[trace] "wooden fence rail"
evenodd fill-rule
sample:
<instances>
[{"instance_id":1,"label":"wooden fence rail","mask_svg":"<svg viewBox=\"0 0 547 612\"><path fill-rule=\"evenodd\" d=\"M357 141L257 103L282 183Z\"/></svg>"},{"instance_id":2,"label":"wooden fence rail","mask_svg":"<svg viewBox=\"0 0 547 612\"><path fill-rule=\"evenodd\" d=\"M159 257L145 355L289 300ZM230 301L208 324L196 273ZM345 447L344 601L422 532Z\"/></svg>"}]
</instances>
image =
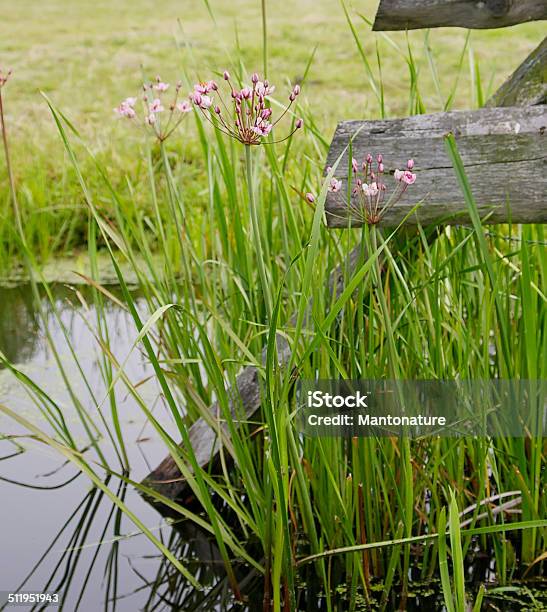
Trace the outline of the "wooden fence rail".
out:
<instances>
[{"instance_id":1,"label":"wooden fence rail","mask_svg":"<svg viewBox=\"0 0 547 612\"><path fill-rule=\"evenodd\" d=\"M466 205L455 173L445 149L444 137L449 131L454 134L480 213L488 223L503 223L511 220L516 223L547 223L547 207L545 201L547 190L547 114L545 104L531 107L486 108L475 111L457 111L382 121L344 121L338 125L327 157L327 166L334 164L352 138L352 155L360 162L369 153L382 153L386 173L404 167L408 158L414 158L418 179L398 203L387 212L381 223L386 226L397 226L418 202L422 203L406 223L424 225L443 222L464 223L468 221ZM344 190L328 195L326 206L328 227L357 227L361 225L363 216L358 213L357 204L349 207L344 188L347 187L348 163L346 152L342 158L337 171Z\"/></svg>"},{"instance_id":2,"label":"wooden fence rail","mask_svg":"<svg viewBox=\"0 0 547 612\"><path fill-rule=\"evenodd\" d=\"M540 44L515 71L488 101L486 106L490 107L513 106L523 106L543 104L547 104L547 36Z\"/></svg>"},{"instance_id":3,"label":"wooden fence rail","mask_svg":"<svg viewBox=\"0 0 547 612\"><path fill-rule=\"evenodd\" d=\"M375 31L400 30L406 30L447 26L453 26L477 29L500 28L530 21L547 19L547 2L543 0L381 0L373 27Z\"/></svg>"}]
</instances>

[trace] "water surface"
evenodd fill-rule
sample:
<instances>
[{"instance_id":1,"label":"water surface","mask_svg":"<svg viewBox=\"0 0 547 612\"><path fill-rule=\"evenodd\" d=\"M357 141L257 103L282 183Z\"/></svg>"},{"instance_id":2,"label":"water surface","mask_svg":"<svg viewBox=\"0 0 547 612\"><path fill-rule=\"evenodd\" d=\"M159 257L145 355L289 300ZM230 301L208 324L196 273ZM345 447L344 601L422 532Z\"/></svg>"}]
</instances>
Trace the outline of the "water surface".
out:
<instances>
[{"instance_id":1,"label":"water surface","mask_svg":"<svg viewBox=\"0 0 547 612\"><path fill-rule=\"evenodd\" d=\"M122 512L56 451L29 437L24 427L0 414L0 511L1 559L0 590L60 590L64 592L64 610L73 611L171 609L166 580L169 570L158 551ZM98 420L97 405L105 398L104 365L94 331L97 327L97 315L89 288L53 285L53 306L41 290L39 309L29 284L0 289L0 351L23 374L31 379L59 405L69 428L81 449L90 445L68 389L67 381L87 412ZM124 368L132 383L140 383L139 392L164 427L176 437L176 432L146 360L138 349L131 351L136 332L130 315L116 304L105 304L105 316L112 350L122 364L130 354ZM133 481L140 481L165 456L165 448L137 404L119 382L115 394ZM129 486L97 467L96 471L104 478L110 490L119 495L153 533L173 548L180 557L198 564L214 556L214 551L201 534L187 534L183 537ZM51 429L25 388L7 367L0 369L0 402L50 433ZM103 437L101 447L113 471L121 471L117 455L112 445ZM195 599L189 608L184 607L184 594L177 593L179 609L200 609ZM111 426L110 402L106 401L102 407L106 422ZM63 328L76 351L82 375L71 353ZM145 302L136 295L139 310L146 316ZM56 348L66 379L61 374L52 346ZM96 455L91 448L84 455L91 461ZM160 576L158 589L151 588Z\"/></svg>"}]
</instances>

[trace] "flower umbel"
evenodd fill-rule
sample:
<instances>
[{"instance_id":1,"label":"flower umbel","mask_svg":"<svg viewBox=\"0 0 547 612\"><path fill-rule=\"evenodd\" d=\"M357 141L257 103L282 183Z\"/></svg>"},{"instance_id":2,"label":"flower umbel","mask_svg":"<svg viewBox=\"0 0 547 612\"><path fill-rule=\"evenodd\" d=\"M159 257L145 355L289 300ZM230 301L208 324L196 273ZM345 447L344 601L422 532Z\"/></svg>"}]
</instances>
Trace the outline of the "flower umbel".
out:
<instances>
[{"instance_id":1,"label":"flower umbel","mask_svg":"<svg viewBox=\"0 0 547 612\"><path fill-rule=\"evenodd\" d=\"M170 84L163 82L158 75L155 82L149 83L143 85L142 105L143 111L140 121L144 126L151 129L159 141L164 141L171 135L181 122L186 114L192 110L190 103L185 100L180 101L181 83L177 83L170 100L165 100ZM122 117L132 120L139 120L139 114L136 109L137 97L128 97L114 110Z\"/></svg>"},{"instance_id":2,"label":"flower umbel","mask_svg":"<svg viewBox=\"0 0 547 612\"><path fill-rule=\"evenodd\" d=\"M196 84L193 91L189 97L191 101L217 129L246 145L258 145L263 144L263 138L269 135L272 130L287 112L300 93L300 85L295 85L288 98L289 102L276 120L272 121L273 111L269 105L268 98L276 88L266 80L262 81L256 72L251 77L251 86L246 86L240 89L234 87L229 73L224 71L223 78L230 88L230 100L223 99L218 84L213 80ZM274 142L280 142L289 138L292 134L303 126L303 119L298 119L293 130L286 137Z\"/></svg>"},{"instance_id":3,"label":"flower umbel","mask_svg":"<svg viewBox=\"0 0 547 612\"><path fill-rule=\"evenodd\" d=\"M416 174L411 171L414 167L414 161L409 159L405 170L395 170L393 176L396 186L390 190L384 182L385 170L382 154L377 155L376 162L369 152L360 166L356 159L352 159L352 169L353 179L351 205L352 212L365 223L369 225L375 225L379 223L387 211L399 201L410 185L414 184L416 180ZM341 190L342 184L340 180L333 178L329 185L329 191L336 193Z\"/></svg>"}]
</instances>

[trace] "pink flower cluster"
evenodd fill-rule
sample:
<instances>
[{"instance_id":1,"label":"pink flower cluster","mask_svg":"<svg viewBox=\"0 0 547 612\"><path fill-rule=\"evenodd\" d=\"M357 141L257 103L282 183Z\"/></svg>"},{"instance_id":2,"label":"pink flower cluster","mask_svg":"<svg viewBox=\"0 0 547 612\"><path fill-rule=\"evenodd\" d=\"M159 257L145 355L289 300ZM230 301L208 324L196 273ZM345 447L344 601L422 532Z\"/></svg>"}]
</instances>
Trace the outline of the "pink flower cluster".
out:
<instances>
[{"instance_id":1,"label":"pink flower cluster","mask_svg":"<svg viewBox=\"0 0 547 612\"><path fill-rule=\"evenodd\" d=\"M6 84L10 77L12 73L11 69L6 72L4 72L0 67L0 88L1 88Z\"/></svg>"},{"instance_id":2,"label":"pink flower cluster","mask_svg":"<svg viewBox=\"0 0 547 612\"><path fill-rule=\"evenodd\" d=\"M355 158L352 159L352 167L353 181L351 207L366 224L373 225L379 223L387 210L398 202L410 185L414 184L416 180L416 174L412 172L414 165L414 161L409 159L405 170L396 169L393 174L396 183L395 189L390 192L384 181L385 170L382 154L377 155L376 161L369 152L360 166ZM341 192L342 187L342 181L333 177L329 184L329 191L333 193Z\"/></svg>"},{"instance_id":3,"label":"pink flower cluster","mask_svg":"<svg viewBox=\"0 0 547 612\"><path fill-rule=\"evenodd\" d=\"M170 87L168 83L163 82L158 75L155 82L143 85L142 105L143 111L142 123L153 130L158 140L163 141L171 135L181 122L186 114L192 110L191 104L186 100L180 100L180 91L183 84L179 83L174 87L174 94L168 103L164 100ZM122 117L132 120L138 118L138 113L136 108L137 98L128 96L114 111Z\"/></svg>"},{"instance_id":4,"label":"pink flower cluster","mask_svg":"<svg viewBox=\"0 0 547 612\"><path fill-rule=\"evenodd\" d=\"M295 85L289 96L289 102L276 121L272 121L273 112L268 102L268 98L276 88L266 80L262 81L256 72L251 77L251 86L245 86L240 89L234 87L229 73L225 70L223 74L224 81L230 86L230 98L228 102L221 96L219 87L216 82L212 80L196 84L193 91L189 97L192 102L217 129L246 145L257 145L262 144L262 138L268 136L274 127L287 112L300 93L300 85ZM286 139L303 126L303 119L298 119L292 132L281 140Z\"/></svg>"}]
</instances>

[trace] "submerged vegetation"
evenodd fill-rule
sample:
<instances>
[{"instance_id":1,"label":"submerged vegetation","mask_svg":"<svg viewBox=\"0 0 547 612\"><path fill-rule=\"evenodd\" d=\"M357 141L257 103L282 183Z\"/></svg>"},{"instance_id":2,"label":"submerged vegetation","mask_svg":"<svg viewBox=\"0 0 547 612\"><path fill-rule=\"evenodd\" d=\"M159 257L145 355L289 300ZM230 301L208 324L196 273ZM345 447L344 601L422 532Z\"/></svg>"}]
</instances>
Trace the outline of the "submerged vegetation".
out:
<instances>
[{"instance_id":1,"label":"submerged vegetation","mask_svg":"<svg viewBox=\"0 0 547 612\"><path fill-rule=\"evenodd\" d=\"M124 498L127 484L167 508L177 520L206 534L216 546L234 602L256 601L257 587L264 610L327 609L410 609L419 585L432 584L435 606L451 611L476 610L524 579L543 575L547 537L544 438L303 438L295 425L295 379L371 378L434 379L545 378L547 369L546 242L543 225L482 227L453 139L446 144L465 192L473 226L383 230L377 223L387 203L381 201L382 158L376 158L376 181L365 163L361 185L366 223L360 231L331 232L323 226L325 198L332 184L332 171L321 179L328 137L323 135L303 98L314 64L312 52L285 109L268 82L253 74L249 84L243 56L236 55L224 77L233 97L222 108L209 96L218 87L213 80L196 85L188 105L180 83L170 89L160 78L145 87L145 113L137 118L136 99L126 98L117 112L150 128L142 139L137 172L118 178L49 95L43 94L65 151L67 166L62 172L77 182L85 208L85 237L95 321L88 321L100 350L106 394L99 397L79 363L78 349L66 328L66 343L81 380L62 375L85 439L74 435L62 405L0 352L0 360L26 388L37 409L31 417L0 401L0 411L70 462L150 539L166 562L159 572L169 576L167 599L181 587L201 589L200 576L180 553L180 541L165 542L144 524ZM134 401L186 478L194 505L164 497L149 483L134 482L115 390L122 388ZM137 334L132 350L143 352L157 382L159 402L172 421L177 435L165 428L125 368L128 355L119 355L104 314L110 300L130 312ZM39 241L21 217L18 195L27 191L12 179L8 248L2 254L24 262L37 301L41 284L55 311L53 295L41 272ZM261 411L250 419L236 419L229 406L237 374L248 364L257 368L261 390ZM223 442L217 471L199 464L189 438L189 426L203 417ZM369 58L359 43L363 20L358 27L346 12L368 79L366 86L383 116L386 106L381 54ZM411 112L426 111L411 45L403 53L411 75L407 103ZM121 291L120 298L100 283L98 253L108 253ZM396 195L416 180L413 161L404 159L407 169L396 176ZM441 97L441 109L450 107L469 45L466 40L451 92ZM270 133L273 112L289 122L288 138ZM54 231L55 241L78 230L69 216ZM139 308L122 271L129 267L140 298ZM287 363L278 363L279 338L292 350ZM183 157L181 145L194 138L192 164ZM338 266L343 283L334 291L328 275ZM438 85L435 58L426 44L429 67ZM66 367L53 342L49 345L61 373ZM480 77L475 80L475 99L484 100ZM487 569L479 560L486 556L493 561ZM173 101L162 99L175 90ZM218 413L209 410L216 400Z\"/></svg>"}]
</instances>

